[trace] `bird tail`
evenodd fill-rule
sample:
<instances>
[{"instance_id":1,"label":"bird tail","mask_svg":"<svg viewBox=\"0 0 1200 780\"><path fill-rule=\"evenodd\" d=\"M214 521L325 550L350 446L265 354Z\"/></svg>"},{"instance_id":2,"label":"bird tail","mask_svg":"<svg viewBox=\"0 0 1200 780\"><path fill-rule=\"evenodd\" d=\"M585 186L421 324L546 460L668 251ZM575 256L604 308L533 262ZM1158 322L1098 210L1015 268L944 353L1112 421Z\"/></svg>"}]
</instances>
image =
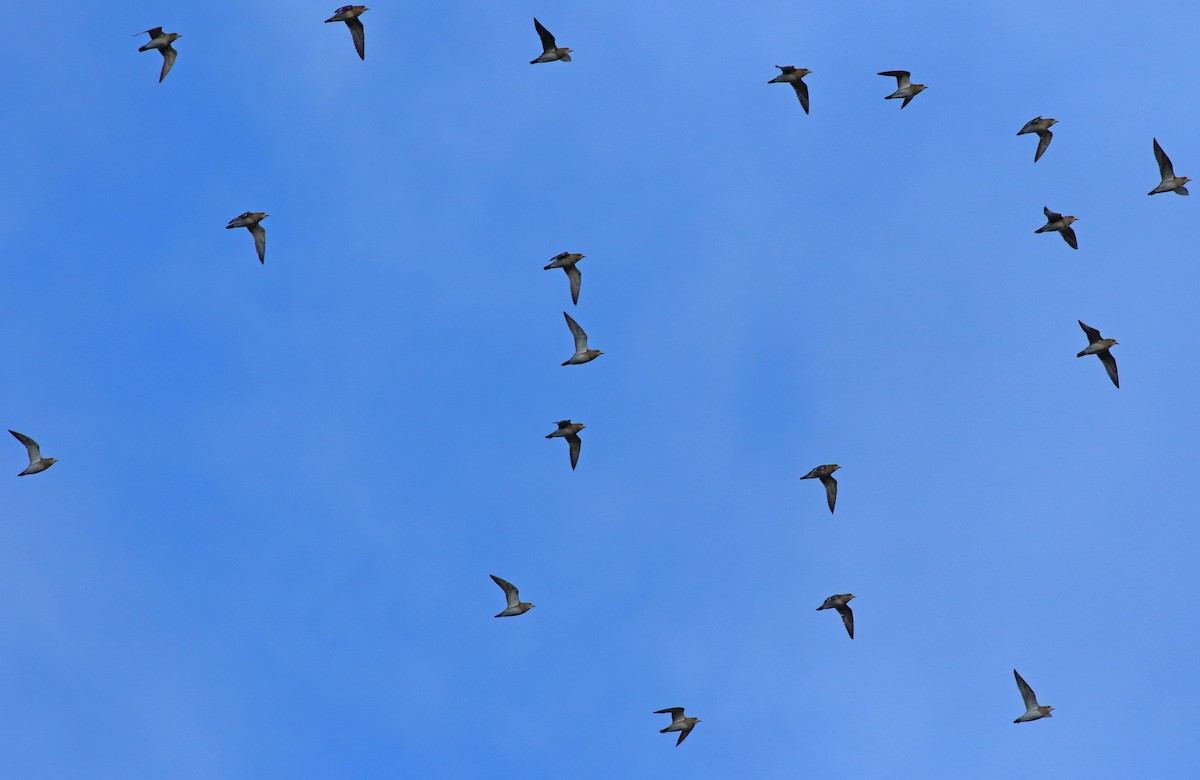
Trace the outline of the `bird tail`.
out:
<instances>
[{"instance_id":1,"label":"bird tail","mask_svg":"<svg viewBox=\"0 0 1200 780\"><path fill-rule=\"evenodd\" d=\"M568 54L567 54L560 56L559 61L566 62L571 62L572 60L571 56Z\"/></svg>"},{"instance_id":2,"label":"bird tail","mask_svg":"<svg viewBox=\"0 0 1200 780\"><path fill-rule=\"evenodd\" d=\"M1177 195L1186 196L1190 194L1186 187L1180 187L1176 188L1175 192Z\"/></svg>"}]
</instances>

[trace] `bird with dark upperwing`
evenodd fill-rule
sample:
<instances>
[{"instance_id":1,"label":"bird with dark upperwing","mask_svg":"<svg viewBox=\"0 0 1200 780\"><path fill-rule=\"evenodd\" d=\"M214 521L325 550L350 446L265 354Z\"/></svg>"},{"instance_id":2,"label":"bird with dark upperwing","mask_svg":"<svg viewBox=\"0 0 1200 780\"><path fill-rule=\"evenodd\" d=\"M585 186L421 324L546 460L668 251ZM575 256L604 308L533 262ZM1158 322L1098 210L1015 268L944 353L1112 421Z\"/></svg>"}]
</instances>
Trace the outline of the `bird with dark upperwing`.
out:
<instances>
[{"instance_id":1,"label":"bird with dark upperwing","mask_svg":"<svg viewBox=\"0 0 1200 780\"><path fill-rule=\"evenodd\" d=\"M361 60L365 60L365 31L360 18L361 14L370 9L364 5L347 5L338 8L331 17L324 23L344 22L351 33L355 48Z\"/></svg>"},{"instance_id":2,"label":"bird with dark upperwing","mask_svg":"<svg viewBox=\"0 0 1200 780\"><path fill-rule=\"evenodd\" d=\"M58 461L54 458L45 458L41 455L40 446L34 439L10 429L9 431L26 449L29 460L29 464L18 476L30 475L44 471Z\"/></svg>"},{"instance_id":3,"label":"bird with dark upperwing","mask_svg":"<svg viewBox=\"0 0 1200 780\"><path fill-rule=\"evenodd\" d=\"M780 74L767 83L790 83L793 87L804 112L808 114L810 109L809 88L803 80L804 76L809 75L812 71L805 68L797 68L793 66L776 66L780 70Z\"/></svg>"},{"instance_id":4,"label":"bird with dark upperwing","mask_svg":"<svg viewBox=\"0 0 1200 780\"><path fill-rule=\"evenodd\" d=\"M855 594L839 594L828 597L817 609L818 612L827 609L835 609L840 615L844 625L851 639L854 639L854 619L852 610L848 605L849 601L855 598Z\"/></svg>"},{"instance_id":5,"label":"bird with dark upperwing","mask_svg":"<svg viewBox=\"0 0 1200 780\"><path fill-rule=\"evenodd\" d=\"M571 316L564 311L563 314L574 339L575 349L575 354L561 364L562 366L583 364L591 361L603 353L602 351L588 348L588 337L586 333Z\"/></svg>"},{"instance_id":6,"label":"bird with dark upperwing","mask_svg":"<svg viewBox=\"0 0 1200 780\"><path fill-rule=\"evenodd\" d=\"M157 27L134 34L150 34L150 41L139 48L138 52L144 52L153 49L158 49L163 57L163 63L160 73L159 84L163 81L172 68L177 58L177 52L171 44L182 36L176 33L164 33L162 27Z\"/></svg>"},{"instance_id":7,"label":"bird with dark upperwing","mask_svg":"<svg viewBox=\"0 0 1200 780\"><path fill-rule=\"evenodd\" d=\"M1160 173L1161 181L1148 195L1158 194L1165 192L1174 192L1178 195L1187 196L1189 192L1185 185L1190 181L1189 177L1175 175L1172 163L1155 138L1153 142L1153 149Z\"/></svg>"},{"instance_id":8,"label":"bird with dark upperwing","mask_svg":"<svg viewBox=\"0 0 1200 780\"><path fill-rule=\"evenodd\" d=\"M1110 348L1119 344L1115 339L1107 338L1102 338L1099 331L1077 320L1078 323L1085 333L1089 341L1089 345L1077 354L1077 358L1089 355L1096 355L1101 361L1114 385L1119 388L1118 372L1115 358L1111 355Z\"/></svg>"},{"instance_id":9,"label":"bird with dark upperwing","mask_svg":"<svg viewBox=\"0 0 1200 780\"><path fill-rule=\"evenodd\" d=\"M506 608L500 613L494 616L497 618L521 615L534 607L534 604L520 601L518 589L513 585L505 580L494 575L490 574L491 579L504 591L506 598Z\"/></svg>"},{"instance_id":10,"label":"bird with dark upperwing","mask_svg":"<svg viewBox=\"0 0 1200 780\"><path fill-rule=\"evenodd\" d=\"M266 239L265 230L259 222L270 215L262 212L246 212L233 219L227 224L226 229L232 229L245 226L253 236L257 253L260 263L265 264L265 257Z\"/></svg>"},{"instance_id":11,"label":"bird with dark upperwing","mask_svg":"<svg viewBox=\"0 0 1200 780\"><path fill-rule=\"evenodd\" d=\"M884 99L903 99L901 109L907 106L913 98L927 87L922 84L913 84L910 79L911 75L909 71L898 70L881 72L877 75L893 77L897 80L897 89Z\"/></svg>"},{"instance_id":12,"label":"bird with dark upperwing","mask_svg":"<svg viewBox=\"0 0 1200 780\"><path fill-rule=\"evenodd\" d=\"M535 28L543 47L543 53L529 63L536 64L555 61L568 62L572 61L570 48L563 48L557 47L555 37L534 17Z\"/></svg>"},{"instance_id":13,"label":"bird with dark upperwing","mask_svg":"<svg viewBox=\"0 0 1200 780\"><path fill-rule=\"evenodd\" d=\"M1035 693L1014 667L1013 673L1024 704L1026 708L1026 713L1015 719L1013 723L1023 723L1049 717L1052 717L1051 712L1054 708L1050 706L1042 706L1038 704Z\"/></svg>"},{"instance_id":14,"label":"bird with dark upperwing","mask_svg":"<svg viewBox=\"0 0 1200 780\"><path fill-rule=\"evenodd\" d=\"M1071 225L1078 220L1073 216L1066 216L1052 211L1044 206L1044 213L1048 223L1035 231L1035 234L1050 232L1059 232L1064 241L1073 249L1078 249L1078 243L1076 235Z\"/></svg>"},{"instance_id":15,"label":"bird with dark upperwing","mask_svg":"<svg viewBox=\"0 0 1200 780\"><path fill-rule=\"evenodd\" d=\"M838 487L836 479L831 475L842 467L835 464L826 464L814 468L807 474L799 478L802 480L816 478L820 480L826 489L827 497L827 503L832 514L834 512L837 496Z\"/></svg>"},{"instance_id":16,"label":"bird with dark upperwing","mask_svg":"<svg viewBox=\"0 0 1200 780\"><path fill-rule=\"evenodd\" d=\"M681 732L677 740L676 746L680 746L694 728L697 723L701 722L699 718L691 717L685 717L683 707L673 707L657 711L653 714L669 714L673 717L670 725L660 730L660 733Z\"/></svg>"},{"instance_id":17,"label":"bird with dark upperwing","mask_svg":"<svg viewBox=\"0 0 1200 780\"><path fill-rule=\"evenodd\" d=\"M571 295L573 303L577 305L581 286L581 273L577 267L577 263L586 257L582 254L562 252L551 259L550 263L544 267L544 271L556 268L562 268L568 277Z\"/></svg>"},{"instance_id":18,"label":"bird with dark upperwing","mask_svg":"<svg viewBox=\"0 0 1200 780\"><path fill-rule=\"evenodd\" d=\"M1049 127L1057 123L1056 119L1038 116L1024 125L1017 135L1032 133L1036 133L1039 137L1039 142L1035 154L1034 162L1036 163L1047 149L1052 139L1053 135L1049 129Z\"/></svg>"},{"instance_id":19,"label":"bird with dark upperwing","mask_svg":"<svg viewBox=\"0 0 1200 780\"><path fill-rule=\"evenodd\" d=\"M572 470L576 468L581 448L581 440L577 434L587 426L581 423L574 423L569 419L556 422L558 429L545 437L549 439L557 437L565 438L569 446L570 461Z\"/></svg>"}]
</instances>

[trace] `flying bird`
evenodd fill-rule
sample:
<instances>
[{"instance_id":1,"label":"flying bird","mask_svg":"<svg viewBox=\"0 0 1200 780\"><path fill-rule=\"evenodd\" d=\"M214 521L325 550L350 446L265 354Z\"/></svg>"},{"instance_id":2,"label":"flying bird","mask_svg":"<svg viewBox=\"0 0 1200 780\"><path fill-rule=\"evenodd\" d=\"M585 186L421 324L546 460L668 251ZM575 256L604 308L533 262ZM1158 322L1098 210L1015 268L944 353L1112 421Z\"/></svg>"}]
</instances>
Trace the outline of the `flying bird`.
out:
<instances>
[{"instance_id":1,"label":"flying bird","mask_svg":"<svg viewBox=\"0 0 1200 780\"><path fill-rule=\"evenodd\" d=\"M555 37L534 17L535 28L543 45L543 53L529 63L534 64L554 61L571 62L570 48L560 48L556 46Z\"/></svg>"},{"instance_id":2,"label":"flying bird","mask_svg":"<svg viewBox=\"0 0 1200 780\"><path fill-rule=\"evenodd\" d=\"M519 596L518 589L510 583L494 575L489 575L496 584L503 589L506 597L507 605L505 609L500 613L494 616L496 618L520 615L526 612L535 606L534 604L520 601Z\"/></svg>"},{"instance_id":3,"label":"flying bird","mask_svg":"<svg viewBox=\"0 0 1200 780\"><path fill-rule=\"evenodd\" d=\"M685 717L683 707L673 707L657 711L653 714L670 714L673 720L669 726L660 730L660 733L677 732L681 732L675 746L679 746L687 737L698 722L701 722L699 718L691 717Z\"/></svg>"},{"instance_id":4,"label":"flying bird","mask_svg":"<svg viewBox=\"0 0 1200 780\"><path fill-rule=\"evenodd\" d=\"M363 25L358 16L370 9L364 5L347 5L337 8L331 18L327 19L324 23L339 22L344 22L351 32L356 50L361 59L365 61L365 33Z\"/></svg>"},{"instance_id":5,"label":"flying bird","mask_svg":"<svg viewBox=\"0 0 1200 780\"><path fill-rule=\"evenodd\" d=\"M1038 116L1024 125L1017 135L1032 133L1036 133L1039 137L1039 141L1035 155L1034 161L1036 163L1047 149L1052 139L1053 135L1049 129L1052 125L1056 124L1058 120L1051 118L1045 118Z\"/></svg>"},{"instance_id":6,"label":"flying bird","mask_svg":"<svg viewBox=\"0 0 1200 780\"><path fill-rule=\"evenodd\" d=\"M569 419L556 422L557 430L546 436L547 439L558 437L564 438L568 441L571 466L572 470L575 470L579 457L581 446L581 440L578 435L579 431L586 427L583 423L574 423Z\"/></svg>"},{"instance_id":7,"label":"flying bird","mask_svg":"<svg viewBox=\"0 0 1200 780\"><path fill-rule=\"evenodd\" d=\"M816 478L820 480L825 487L827 495L827 502L831 512L833 514L837 497L837 483L832 474L841 467L835 464L827 464L816 467L800 479L809 479Z\"/></svg>"},{"instance_id":8,"label":"flying bird","mask_svg":"<svg viewBox=\"0 0 1200 780\"><path fill-rule=\"evenodd\" d=\"M247 228L254 238L255 245L260 263L265 264L265 256L266 240L265 229L260 225L261 220L270 215L262 212L246 212L231 220L225 229L231 229L241 227Z\"/></svg>"},{"instance_id":9,"label":"flying bird","mask_svg":"<svg viewBox=\"0 0 1200 780\"><path fill-rule=\"evenodd\" d=\"M568 277L573 304L577 305L581 283L581 273L577 267L577 263L586 257L582 254L563 252L551 259L550 263L544 267L544 271L556 268L562 268Z\"/></svg>"},{"instance_id":10,"label":"flying bird","mask_svg":"<svg viewBox=\"0 0 1200 780\"><path fill-rule=\"evenodd\" d=\"M1086 355L1096 355L1104 365L1107 372L1114 385L1119 388L1118 373L1116 362L1109 349L1119 343L1115 340L1102 338L1098 330L1078 321L1089 341L1089 345L1085 349L1078 353L1076 357L1082 357Z\"/></svg>"},{"instance_id":11,"label":"flying bird","mask_svg":"<svg viewBox=\"0 0 1200 780\"><path fill-rule=\"evenodd\" d=\"M588 348L588 339L587 335L574 319L564 311L563 314L574 339L576 353L570 358L561 364L562 366L583 364L592 361L604 352Z\"/></svg>"},{"instance_id":12,"label":"flying bird","mask_svg":"<svg viewBox=\"0 0 1200 780\"><path fill-rule=\"evenodd\" d=\"M828 609L835 609L840 615L847 631L852 640L854 637L854 620L852 611L848 604L849 601L855 598L855 594L839 594L828 597L821 606L817 608L817 611Z\"/></svg>"},{"instance_id":13,"label":"flying bird","mask_svg":"<svg viewBox=\"0 0 1200 780\"><path fill-rule=\"evenodd\" d=\"M1034 232L1036 233L1059 232L1065 242L1072 248L1078 250L1077 238L1071 224L1079 220L1073 216L1066 216L1053 212L1044 206L1044 213L1048 223Z\"/></svg>"},{"instance_id":14,"label":"flying bird","mask_svg":"<svg viewBox=\"0 0 1200 780\"><path fill-rule=\"evenodd\" d=\"M1013 671L1017 686L1021 694L1026 709L1026 713L1015 719L1014 723L1028 722L1044 718L1052 717L1051 712L1054 708L1050 706L1040 706L1037 701L1035 693L1015 669Z\"/></svg>"},{"instance_id":15,"label":"flying bird","mask_svg":"<svg viewBox=\"0 0 1200 780\"><path fill-rule=\"evenodd\" d=\"M139 48L139 52L144 52L153 49L158 49L163 57L163 65L160 73L159 84L163 81L175 63L177 56L177 51L170 45L182 36L177 33L164 33L161 26L134 34L138 35L148 33L150 37L150 41Z\"/></svg>"},{"instance_id":16,"label":"flying bird","mask_svg":"<svg viewBox=\"0 0 1200 780\"><path fill-rule=\"evenodd\" d=\"M55 458L46 458L42 457L39 444L30 437L10 429L9 432L26 448L29 459L29 466L17 476L23 476L38 473L44 471L57 462Z\"/></svg>"},{"instance_id":17,"label":"flying bird","mask_svg":"<svg viewBox=\"0 0 1200 780\"><path fill-rule=\"evenodd\" d=\"M776 83L790 83L794 89L801 105L806 114L809 114L810 103L808 86L802 81L803 77L811 73L810 69L802 68L797 69L793 66L780 66L776 66L780 70L780 74L768 82L769 84Z\"/></svg>"},{"instance_id":18,"label":"flying bird","mask_svg":"<svg viewBox=\"0 0 1200 780\"><path fill-rule=\"evenodd\" d=\"M879 72L878 75L897 78L897 90L890 95L885 97L885 99L894 99L903 98L902 109L919 93L927 87L921 84L913 84L910 80L911 75L909 71L896 70L898 71L889 71Z\"/></svg>"},{"instance_id":19,"label":"flying bird","mask_svg":"<svg viewBox=\"0 0 1200 780\"><path fill-rule=\"evenodd\" d=\"M1159 167L1161 182L1148 195L1172 191L1179 195L1186 196L1190 193L1184 185L1189 181L1190 177L1180 177L1175 175L1172 163L1155 138L1153 142L1154 153Z\"/></svg>"}]
</instances>

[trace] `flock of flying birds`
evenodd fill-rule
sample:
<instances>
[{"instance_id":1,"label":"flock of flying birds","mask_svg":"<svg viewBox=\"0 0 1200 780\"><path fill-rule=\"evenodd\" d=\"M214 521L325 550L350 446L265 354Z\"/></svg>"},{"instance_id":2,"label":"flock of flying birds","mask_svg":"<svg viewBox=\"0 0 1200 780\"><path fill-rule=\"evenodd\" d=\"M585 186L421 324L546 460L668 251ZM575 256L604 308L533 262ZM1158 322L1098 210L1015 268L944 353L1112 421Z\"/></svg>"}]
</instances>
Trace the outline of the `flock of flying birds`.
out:
<instances>
[{"instance_id":1,"label":"flock of flying birds","mask_svg":"<svg viewBox=\"0 0 1200 780\"><path fill-rule=\"evenodd\" d=\"M1115 386L1119 387L1117 367L1109 348L1118 344L1116 340L1102 337L1099 331L1079 321L1089 343L1077 356L1097 355ZM151 37L138 51L157 50L164 58L158 82L165 79L177 60L177 52L172 44L182 36L177 33L164 33L162 26L143 31ZM1148 195L1170 192L1186 196L1188 177L1175 175L1171 160L1154 138L1153 149L1162 181ZM369 9L365 5L340 6L326 22L343 22L349 28L357 54L365 61L365 32L360 16ZM587 333L566 311L562 313L573 338L575 351L562 366L590 363L604 352L589 348ZM226 229L245 227L252 234L259 262L265 264L266 234L260 222L269 215L263 212L245 212L230 221ZM544 269L562 268L568 278L572 303L578 305L582 277L577 265L585 255L563 252L551 259ZM806 115L810 110L809 86L802 80L813 71L792 66L775 66L782 72L767 83L791 83ZM571 48L558 47L555 38L535 17L534 25L544 51L530 63L571 62ZM1050 717L1053 707L1039 705L1032 689L1014 668L1014 677L1027 712L1014 720L1014 724ZM1072 225L1078 218L1043 209L1047 222L1034 233L1058 232L1070 247L1078 250L1078 241ZM556 422L557 428L545 438L563 438L568 442L571 469L577 469L581 447L579 433L586 426L568 419ZM927 85L912 83L910 71L894 70L877 74L896 79L897 89L884 99L901 99L903 110ZM40 473L51 467L57 459L43 457L37 441L13 430L8 431L26 448L30 464L17 476ZM519 616L533 608L534 604L521 601L517 587L500 577L489 575L505 594L506 606L496 618ZM1040 137L1033 162L1040 160L1054 137L1050 129L1058 120L1039 116L1025 124L1017 135L1033 133ZM842 467L834 463L815 467L800 479L819 479L824 486L829 510L834 513L838 486L833 474ZM677 746L686 739L700 719L686 716L682 707L670 707L654 713L671 715L672 721L661 733L678 732ZM855 594L835 594L827 598L816 610L834 609L839 613L850 639L854 639L854 616L849 604Z\"/></svg>"}]
</instances>

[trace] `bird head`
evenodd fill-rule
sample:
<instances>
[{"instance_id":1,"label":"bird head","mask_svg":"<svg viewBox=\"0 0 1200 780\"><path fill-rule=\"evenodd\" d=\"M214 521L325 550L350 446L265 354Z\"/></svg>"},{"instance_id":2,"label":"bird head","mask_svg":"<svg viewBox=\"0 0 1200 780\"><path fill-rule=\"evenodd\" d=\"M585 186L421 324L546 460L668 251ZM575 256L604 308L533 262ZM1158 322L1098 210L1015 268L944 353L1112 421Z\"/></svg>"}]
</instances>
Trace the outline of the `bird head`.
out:
<instances>
[{"instance_id":1,"label":"bird head","mask_svg":"<svg viewBox=\"0 0 1200 780\"><path fill-rule=\"evenodd\" d=\"M44 461L47 465L48 466L57 462L57 458L43 458Z\"/></svg>"},{"instance_id":2,"label":"bird head","mask_svg":"<svg viewBox=\"0 0 1200 780\"><path fill-rule=\"evenodd\" d=\"M586 425L581 423L579 424L578 425L580 430L586 428Z\"/></svg>"},{"instance_id":3,"label":"bird head","mask_svg":"<svg viewBox=\"0 0 1200 780\"><path fill-rule=\"evenodd\" d=\"M840 469L840 465L835 464L831 464L830 473L831 473Z\"/></svg>"},{"instance_id":4,"label":"bird head","mask_svg":"<svg viewBox=\"0 0 1200 780\"><path fill-rule=\"evenodd\" d=\"M1065 225L1069 225L1079 220L1077 217L1071 216L1065 216L1062 221Z\"/></svg>"},{"instance_id":5,"label":"bird head","mask_svg":"<svg viewBox=\"0 0 1200 780\"><path fill-rule=\"evenodd\" d=\"M1044 122L1047 128L1057 123L1059 120L1052 118L1044 118Z\"/></svg>"},{"instance_id":6,"label":"bird head","mask_svg":"<svg viewBox=\"0 0 1200 780\"><path fill-rule=\"evenodd\" d=\"M1051 711L1055 708L1051 706L1046 706L1038 709L1044 709L1044 717L1052 717Z\"/></svg>"},{"instance_id":7,"label":"bird head","mask_svg":"<svg viewBox=\"0 0 1200 780\"><path fill-rule=\"evenodd\" d=\"M561 51L565 54L570 54L573 50L569 48L564 47Z\"/></svg>"},{"instance_id":8,"label":"bird head","mask_svg":"<svg viewBox=\"0 0 1200 780\"><path fill-rule=\"evenodd\" d=\"M845 600L848 604L848 602L856 597L854 594L847 594Z\"/></svg>"},{"instance_id":9,"label":"bird head","mask_svg":"<svg viewBox=\"0 0 1200 780\"><path fill-rule=\"evenodd\" d=\"M1181 184L1185 184L1191 180L1190 177L1182 176L1184 177L1177 177L1181 180Z\"/></svg>"},{"instance_id":10,"label":"bird head","mask_svg":"<svg viewBox=\"0 0 1200 780\"><path fill-rule=\"evenodd\" d=\"M926 89L926 85L918 84L914 84L912 87L912 92L914 95Z\"/></svg>"},{"instance_id":11,"label":"bird head","mask_svg":"<svg viewBox=\"0 0 1200 780\"><path fill-rule=\"evenodd\" d=\"M170 33L167 37L170 43L182 37L182 35L177 33Z\"/></svg>"},{"instance_id":12,"label":"bird head","mask_svg":"<svg viewBox=\"0 0 1200 780\"><path fill-rule=\"evenodd\" d=\"M810 74L812 71L806 68L799 68L794 72L800 77L802 77Z\"/></svg>"}]
</instances>

